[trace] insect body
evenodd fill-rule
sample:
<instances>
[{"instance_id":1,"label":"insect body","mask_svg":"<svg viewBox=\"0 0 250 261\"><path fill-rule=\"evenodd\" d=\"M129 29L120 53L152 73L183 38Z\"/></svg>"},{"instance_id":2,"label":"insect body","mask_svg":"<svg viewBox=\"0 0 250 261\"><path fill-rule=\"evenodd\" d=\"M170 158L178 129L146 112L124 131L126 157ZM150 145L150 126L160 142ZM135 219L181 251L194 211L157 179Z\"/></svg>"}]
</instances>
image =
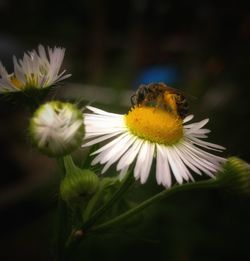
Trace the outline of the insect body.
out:
<instances>
[{"instance_id":1,"label":"insect body","mask_svg":"<svg viewBox=\"0 0 250 261\"><path fill-rule=\"evenodd\" d=\"M189 109L187 101L185 97L180 91L168 86L163 83L153 83L146 85L140 85L137 91L131 97L131 102L133 106L154 106L162 108L172 112L178 115L179 117L184 118L188 113L188 109Z\"/></svg>"}]
</instances>

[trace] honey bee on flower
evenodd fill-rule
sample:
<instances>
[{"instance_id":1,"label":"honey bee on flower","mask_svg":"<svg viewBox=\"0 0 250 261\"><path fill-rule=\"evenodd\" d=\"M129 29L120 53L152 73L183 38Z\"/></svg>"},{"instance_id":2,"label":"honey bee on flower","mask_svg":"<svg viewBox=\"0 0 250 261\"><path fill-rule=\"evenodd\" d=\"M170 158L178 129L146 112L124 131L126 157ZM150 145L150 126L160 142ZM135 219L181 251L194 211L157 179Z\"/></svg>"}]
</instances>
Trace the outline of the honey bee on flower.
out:
<instances>
[{"instance_id":1,"label":"honey bee on flower","mask_svg":"<svg viewBox=\"0 0 250 261\"><path fill-rule=\"evenodd\" d=\"M207 151L223 151L225 148L219 145L205 141L210 130L203 127L208 123L208 118L199 122L186 124L193 119L194 115L180 115L178 112L178 107L173 107L177 103L170 103L170 107L158 106L157 103L153 106L149 106L143 102L134 102L134 105L127 114L123 115L107 112L90 106L86 107L93 113L84 113L84 122L86 130L85 141L83 147L90 146L101 142L106 141L107 143L91 154L96 156L91 163L94 165L98 163L104 164L102 173L106 172L111 165L116 164L116 168L122 178L135 161L135 165L133 171L135 178L139 180L142 184L146 182L152 167L153 160L156 159L156 177L157 183L169 188L173 184L172 177L181 185L184 181L194 180L192 173L193 172L199 175L205 174L211 177L220 169L225 159Z\"/></svg>"},{"instance_id":2,"label":"honey bee on flower","mask_svg":"<svg viewBox=\"0 0 250 261\"><path fill-rule=\"evenodd\" d=\"M133 106L141 106L154 105L170 111L175 114L181 116L179 117L184 118L187 116L189 108L186 97L181 91L171 87L163 83L152 83L147 85L140 85L138 89L131 97L131 102Z\"/></svg>"}]
</instances>

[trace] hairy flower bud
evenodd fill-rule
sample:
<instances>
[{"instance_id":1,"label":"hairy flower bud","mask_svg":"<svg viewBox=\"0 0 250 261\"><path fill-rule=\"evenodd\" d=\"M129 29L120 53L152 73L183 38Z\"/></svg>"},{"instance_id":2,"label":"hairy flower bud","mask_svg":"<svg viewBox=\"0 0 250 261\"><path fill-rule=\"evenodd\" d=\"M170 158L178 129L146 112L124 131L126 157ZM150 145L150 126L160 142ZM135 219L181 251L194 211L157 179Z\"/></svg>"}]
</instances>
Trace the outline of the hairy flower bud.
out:
<instances>
[{"instance_id":1,"label":"hairy flower bud","mask_svg":"<svg viewBox=\"0 0 250 261\"><path fill-rule=\"evenodd\" d=\"M245 162L242 160L236 157L230 157L226 163L225 164L223 170L222 170L218 173L217 178L221 185L231 192L239 194L250 195L250 165Z\"/></svg>"},{"instance_id":2,"label":"hairy flower bud","mask_svg":"<svg viewBox=\"0 0 250 261\"><path fill-rule=\"evenodd\" d=\"M71 201L76 199L80 196L86 196L94 194L97 190L99 185L99 180L96 174L92 171L88 169L81 169L76 166L72 160L71 156L66 156L64 159L64 163L66 171L66 174L60 185L60 192L62 199L66 201L67 202L71 202Z\"/></svg>"},{"instance_id":3,"label":"hairy flower bud","mask_svg":"<svg viewBox=\"0 0 250 261\"><path fill-rule=\"evenodd\" d=\"M76 106L70 103L66 103L58 101L53 101L44 104L39 107L34 114L30 122L29 132L32 140L35 145L44 153L50 156L55 156L55 157L67 155L79 147L85 134L83 122L83 117L82 113L78 110Z\"/></svg>"}]
</instances>

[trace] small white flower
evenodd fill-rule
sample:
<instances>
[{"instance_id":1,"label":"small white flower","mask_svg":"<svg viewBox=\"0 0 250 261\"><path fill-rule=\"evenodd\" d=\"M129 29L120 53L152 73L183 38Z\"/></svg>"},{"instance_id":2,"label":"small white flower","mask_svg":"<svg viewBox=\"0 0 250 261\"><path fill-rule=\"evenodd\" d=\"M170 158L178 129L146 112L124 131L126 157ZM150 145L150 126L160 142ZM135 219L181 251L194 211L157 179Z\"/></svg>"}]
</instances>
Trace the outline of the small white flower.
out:
<instances>
[{"instance_id":1,"label":"small white flower","mask_svg":"<svg viewBox=\"0 0 250 261\"><path fill-rule=\"evenodd\" d=\"M192 119L194 115L189 115L182 121L179 117L159 108L147 107L134 107L127 115L122 115L111 113L92 107L86 107L94 113L84 113L84 120L86 131L85 139L89 141L81 146L86 147L105 141L109 141L91 155L97 155L92 162L93 165L98 163L105 164L102 173L104 173L112 164L116 163L116 168L122 178L134 161L134 177L144 184L147 180L152 166L153 159L156 158L156 177L157 183L167 187L172 186L172 174L180 185L185 181L193 180L191 171L200 175L204 173L211 177L214 177L214 173L218 171L225 159L217 156L206 151L207 150L221 151L225 147L201 140L208 137L205 135L211 131L202 127L208 122L208 118L197 123L185 124Z\"/></svg>"},{"instance_id":2,"label":"small white flower","mask_svg":"<svg viewBox=\"0 0 250 261\"><path fill-rule=\"evenodd\" d=\"M59 72L61 67L64 56L65 50L64 48L54 47L54 50L48 47L48 51L46 54L45 48L41 45L38 46L38 51L33 50L24 54L23 59L18 60L14 55L13 59L14 67L14 72L9 75L2 63L0 61L0 93L13 92L24 90L28 88L36 88L40 89L48 87L53 85L62 80L67 78L71 76L70 74L65 75L65 71Z\"/></svg>"},{"instance_id":3,"label":"small white flower","mask_svg":"<svg viewBox=\"0 0 250 261\"><path fill-rule=\"evenodd\" d=\"M31 137L35 145L42 151L46 154L53 156L60 156L68 154L81 145L82 139L84 135L83 116L81 112L77 109L75 105L69 103L65 103L56 101L52 101L40 106L40 107L35 113L30 122L30 131Z\"/></svg>"}]
</instances>

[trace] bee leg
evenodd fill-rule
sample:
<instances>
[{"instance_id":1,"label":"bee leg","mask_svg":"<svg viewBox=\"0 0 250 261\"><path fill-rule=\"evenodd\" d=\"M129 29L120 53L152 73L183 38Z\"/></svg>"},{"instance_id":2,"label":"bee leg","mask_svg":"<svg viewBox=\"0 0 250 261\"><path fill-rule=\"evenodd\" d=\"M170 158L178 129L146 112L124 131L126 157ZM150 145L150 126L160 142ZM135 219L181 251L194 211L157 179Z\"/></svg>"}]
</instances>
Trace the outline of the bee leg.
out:
<instances>
[{"instance_id":1,"label":"bee leg","mask_svg":"<svg viewBox=\"0 0 250 261\"><path fill-rule=\"evenodd\" d=\"M157 97L156 100L156 107L158 108L162 108L164 104L163 101L163 96L161 95Z\"/></svg>"},{"instance_id":2,"label":"bee leg","mask_svg":"<svg viewBox=\"0 0 250 261\"><path fill-rule=\"evenodd\" d=\"M135 101L136 95L135 94L130 97L130 101L132 106L135 106L136 102Z\"/></svg>"},{"instance_id":3,"label":"bee leg","mask_svg":"<svg viewBox=\"0 0 250 261\"><path fill-rule=\"evenodd\" d=\"M176 115L178 115L178 109L176 101L176 95L174 94L165 93L164 96L164 104L168 106L167 107L170 111Z\"/></svg>"}]
</instances>

